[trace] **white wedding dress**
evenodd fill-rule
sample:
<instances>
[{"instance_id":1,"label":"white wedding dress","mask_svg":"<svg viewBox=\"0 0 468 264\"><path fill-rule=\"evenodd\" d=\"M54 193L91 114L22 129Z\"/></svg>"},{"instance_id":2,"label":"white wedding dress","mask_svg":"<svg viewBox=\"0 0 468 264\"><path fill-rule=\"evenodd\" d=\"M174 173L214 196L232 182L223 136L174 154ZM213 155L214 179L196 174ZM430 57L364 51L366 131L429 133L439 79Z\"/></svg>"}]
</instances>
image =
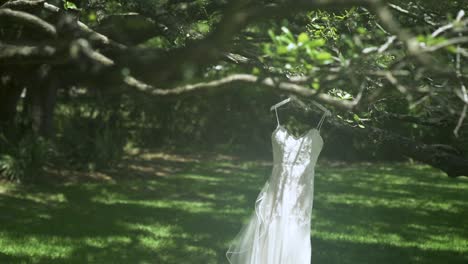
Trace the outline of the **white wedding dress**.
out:
<instances>
[{"instance_id":1,"label":"white wedding dress","mask_svg":"<svg viewBox=\"0 0 468 264\"><path fill-rule=\"evenodd\" d=\"M226 254L229 263L234 264L310 264L312 251L310 236L314 188L314 168L323 145L323 140L320 134L320 128L326 113L322 117L317 127L306 132L301 137L296 137L280 124L277 111L275 107L278 126L272 133L273 165L271 176L266 182L257 197L255 204L255 210L232 241Z\"/></svg>"}]
</instances>

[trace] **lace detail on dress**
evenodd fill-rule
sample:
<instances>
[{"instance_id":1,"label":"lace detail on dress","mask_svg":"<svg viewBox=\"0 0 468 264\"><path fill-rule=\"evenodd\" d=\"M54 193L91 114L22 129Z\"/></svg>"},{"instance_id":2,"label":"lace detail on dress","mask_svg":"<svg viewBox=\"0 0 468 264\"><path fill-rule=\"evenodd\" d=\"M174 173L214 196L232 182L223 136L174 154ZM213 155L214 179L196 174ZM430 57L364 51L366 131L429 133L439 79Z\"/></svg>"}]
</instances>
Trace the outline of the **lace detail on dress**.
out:
<instances>
[{"instance_id":1,"label":"lace detail on dress","mask_svg":"<svg viewBox=\"0 0 468 264\"><path fill-rule=\"evenodd\" d=\"M302 226L310 226L311 212L313 204L314 168L319 154L323 146L323 142L319 134L311 131L304 136L299 138L295 138L282 129L276 129L272 136L273 158L274 162L271 176L269 180L269 188L268 192L264 194L265 198L262 202L261 208L265 216L265 221L271 221L276 217L286 217Z\"/></svg>"},{"instance_id":2,"label":"lace detail on dress","mask_svg":"<svg viewBox=\"0 0 468 264\"><path fill-rule=\"evenodd\" d=\"M272 134L273 160L272 173L259 194L255 203L255 212L237 235L226 254L226 256L231 264L310 264L311 249L310 238L311 215L313 203L315 165L323 145L323 140L320 135L319 130L315 129L310 130L299 137L292 136L286 129L279 125Z\"/></svg>"}]
</instances>

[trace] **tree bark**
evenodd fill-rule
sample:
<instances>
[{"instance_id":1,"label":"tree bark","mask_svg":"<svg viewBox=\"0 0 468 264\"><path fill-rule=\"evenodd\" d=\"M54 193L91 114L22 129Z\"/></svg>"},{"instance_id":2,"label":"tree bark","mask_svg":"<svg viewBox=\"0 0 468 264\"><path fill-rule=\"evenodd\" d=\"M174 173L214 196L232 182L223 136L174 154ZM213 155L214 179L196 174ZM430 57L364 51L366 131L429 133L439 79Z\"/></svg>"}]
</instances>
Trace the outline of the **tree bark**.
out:
<instances>
[{"instance_id":1,"label":"tree bark","mask_svg":"<svg viewBox=\"0 0 468 264\"><path fill-rule=\"evenodd\" d=\"M38 84L38 86L32 88L28 87L27 91L26 100L26 108L25 108L27 119L33 131L45 137L50 137L54 135L53 121L54 119L54 111L56 103L57 83L49 81Z\"/></svg>"},{"instance_id":2,"label":"tree bark","mask_svg":"<svg viewBox=\"0 0 468 264\"><path fill-rule=\"evenodd\" d=\"M0 127L7 126L14 121L16 115L17 105L19 101L21 95L22 89L16 84L11 80L0 81Z\"/></svg>"}]
</instances>

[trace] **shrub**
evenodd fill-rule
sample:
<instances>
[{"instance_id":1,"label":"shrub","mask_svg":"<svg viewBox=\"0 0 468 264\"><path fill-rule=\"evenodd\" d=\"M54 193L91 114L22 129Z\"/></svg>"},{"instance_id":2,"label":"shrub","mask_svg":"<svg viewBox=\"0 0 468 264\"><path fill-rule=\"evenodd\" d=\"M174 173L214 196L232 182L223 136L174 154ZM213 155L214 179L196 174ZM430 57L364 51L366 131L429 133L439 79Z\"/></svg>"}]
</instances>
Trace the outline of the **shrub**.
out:
<instances>
[{"instance_id":1,"label":"shrub","mask_svg":"<svg viewBox=\"0 0 468 264\"><path fill-rule=\"evenodd\" d=\"M12 181L20 182L33 181L39 177L40 177L43 172L43 168L51 155L52 148L50 142L41 137L31 133L29 133L22 137L18 142L14 143L8 140L4 135L0 135L0 143L1 147L0 158L0 176Z\"/></svg>"}]
</instances>

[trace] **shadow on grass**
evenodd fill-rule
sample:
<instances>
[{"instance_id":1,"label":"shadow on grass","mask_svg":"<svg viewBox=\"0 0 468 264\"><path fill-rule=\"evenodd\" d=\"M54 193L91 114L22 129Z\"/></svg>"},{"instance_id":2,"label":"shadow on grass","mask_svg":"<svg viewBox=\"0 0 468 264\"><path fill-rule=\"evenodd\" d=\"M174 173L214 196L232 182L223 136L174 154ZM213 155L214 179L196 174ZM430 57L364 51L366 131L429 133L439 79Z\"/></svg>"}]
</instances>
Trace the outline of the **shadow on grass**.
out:
<instances>
[{"instance_id":1,"label":"shadow on grass","mask_svg":"<svg viewBox=\"0 0 468 264\"><path fill-rule=\"evenodd\" d=\"M370 244L366 243L320 239L313 238L312 241L312 263L332 263L347 264L364 263L368 264L375 263L395 263L402 264L425 263L466 263L467 258L466 253L454 252L450 250L423 250L418 247L403 247L380 244Z\"/></svg>"},{"instance_id":2,"label":"shadow on grass","mask_svg":"<svg viewBox=\"0 0 468 264\"><path fill-rule=\"evenodd\" d=\"M4 254L0 252L0 259L1 263L28 263L28 261L30 261L28 257L13 256L5 254Z\"/></svg>"},{"instance_id":3,"label":"shadow on grass","mask_svg":"<svg viewBox=\"0 0 468 264\"><path fill-rule=\"evenodd\" d=\"M227 263L225 255L228 243L252 213L255 198L270 172L270 164L211 157L207 159L171 157L164 159L150 153L140 158L135 158L111 174L113 181L70 184L55 184L20 187L0 195L0 263ZM466 219L468 215L465 195L468 188L468 180L455 181L424 167L395 164L358 164L335 167L317 167L312 229L313 263L466 263L468 251Z\"/></svg>"}]
</instances>

